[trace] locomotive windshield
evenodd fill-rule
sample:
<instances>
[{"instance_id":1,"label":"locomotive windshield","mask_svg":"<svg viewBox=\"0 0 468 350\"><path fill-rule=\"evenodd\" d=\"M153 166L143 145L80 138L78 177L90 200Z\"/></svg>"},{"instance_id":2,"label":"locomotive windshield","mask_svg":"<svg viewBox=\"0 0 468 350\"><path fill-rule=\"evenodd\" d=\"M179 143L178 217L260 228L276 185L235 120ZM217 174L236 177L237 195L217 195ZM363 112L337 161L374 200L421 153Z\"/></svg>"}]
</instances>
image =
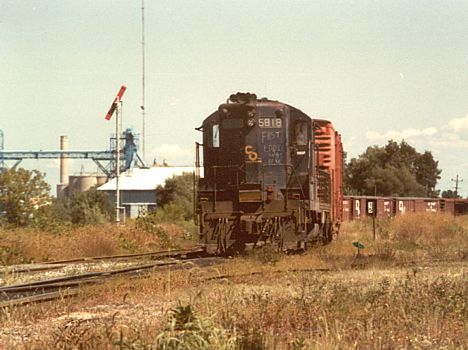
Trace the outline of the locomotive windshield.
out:
<instances>
[{"instance_id":1,"label":"locomotive windshield","mask_svg":"<svg viewBox=\"0 0 468 350\"><path fill-rule=\"evenodd\" d=\"M234 119L223 119L221 124L222 128L227 129L239 129L243 128L244 124L244 123L243 119L240 119L236 118Z\"/></svg>"}]
</instances>

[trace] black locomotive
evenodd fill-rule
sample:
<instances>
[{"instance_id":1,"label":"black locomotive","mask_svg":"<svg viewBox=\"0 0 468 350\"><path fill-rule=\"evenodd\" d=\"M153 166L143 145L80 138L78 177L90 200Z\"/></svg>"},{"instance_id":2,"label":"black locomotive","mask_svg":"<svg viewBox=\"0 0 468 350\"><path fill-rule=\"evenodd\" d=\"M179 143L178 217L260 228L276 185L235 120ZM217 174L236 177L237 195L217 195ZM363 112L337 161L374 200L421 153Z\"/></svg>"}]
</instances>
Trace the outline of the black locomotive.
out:
<instances>
[{"instance_id":1,"label":"black locomotive","mask_svg":"<svg viewBox=\"0 0 468 350\"><path fill-rule=\"evenodd\" d=\"M204 120L202 126L196 129L203 132L203 144L196 143L196 198L195 202L201 242L209 252L224 253L234 250L242 250L247 245L274 244L279 250L301 249L313 242L330 242L332 234L338 230L341 219L342 191L342 145L340 137L329 121L311 118L301 111L289 105L264 98L258 100L255 94L238 93L230 96L229 100ZM203 152L203 166L200 157L200 147Z\"/></svg>"}]
</instances>

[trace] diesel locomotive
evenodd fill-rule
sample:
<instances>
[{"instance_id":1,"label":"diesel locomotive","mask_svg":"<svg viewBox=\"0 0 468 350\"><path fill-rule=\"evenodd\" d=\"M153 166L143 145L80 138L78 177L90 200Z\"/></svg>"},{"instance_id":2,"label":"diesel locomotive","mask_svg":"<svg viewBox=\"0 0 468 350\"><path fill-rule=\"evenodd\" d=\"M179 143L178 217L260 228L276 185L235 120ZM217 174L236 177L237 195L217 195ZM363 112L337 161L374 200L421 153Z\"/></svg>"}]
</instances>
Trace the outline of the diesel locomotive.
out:
<instances>
[{"instance_id":1,"label":"diesel locomotive","mask_svg":"<svg viewBox=\"0 0 468 350\"><path fill-rule=\"evenodd\" d=\"M280 251L304 249L311 244L331 242L334 233L338 232L342 217L343 192L342 188L343 172L343 152L341 138L329 120L313 119L303 112L287 104L265 98L257 99L256 94L238 93L230 96L226 103L221 104L217 110L206 118L198 129L203 135L203 143L196 143L195 205L201 243L208 252L221 254L243 249L247 246L257 246L271 244Z\"/></svg>"}]
</instances>

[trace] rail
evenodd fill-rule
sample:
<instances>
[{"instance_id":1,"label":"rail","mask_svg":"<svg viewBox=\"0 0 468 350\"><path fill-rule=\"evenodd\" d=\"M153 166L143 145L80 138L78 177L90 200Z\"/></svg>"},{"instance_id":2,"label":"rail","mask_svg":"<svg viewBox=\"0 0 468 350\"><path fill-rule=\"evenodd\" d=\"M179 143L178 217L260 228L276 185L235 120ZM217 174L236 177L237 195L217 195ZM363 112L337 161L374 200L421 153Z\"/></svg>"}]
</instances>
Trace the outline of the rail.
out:
<instances>
[{"instance_id":1,"label":"rail","mask_svg":"<svg viewBox=\"0 0 468 350\"><path fill-rule=\"evenodd\" d=\"M190 255L203 253L203 249L196 247L198 248L190 249L168 250L143 253L137 253L116 255L102 256L87 257L71 259L40 262L36 264L23 265L3 268L0 272L14 274L35 272L59 269L72 264L81 264L112 260L125 260L143 258L160 258L177 257L186 254Z\"/></svg>"},{"instance_id":2,"label":"rail","mask_svg":"<svg viewBox=\"0 0 468 350\"><path fill-rule=\"evenodd\" d=\"M173 267L177 269L193 267L195 265L203 266L216 264L224 261L224 258L206 256L200 254L196 255L181 256L177 259L173 259L164 261L158 261L153 263L105 271L92 272L37 281L13 285L0 288L0 308L23 305L31 303L47 301L73 296L79 293L79 288L83 286L101 284L110 279L123 276L132 277L140 277L145 276L154 271Z\"/></svg>"}]
</instances>

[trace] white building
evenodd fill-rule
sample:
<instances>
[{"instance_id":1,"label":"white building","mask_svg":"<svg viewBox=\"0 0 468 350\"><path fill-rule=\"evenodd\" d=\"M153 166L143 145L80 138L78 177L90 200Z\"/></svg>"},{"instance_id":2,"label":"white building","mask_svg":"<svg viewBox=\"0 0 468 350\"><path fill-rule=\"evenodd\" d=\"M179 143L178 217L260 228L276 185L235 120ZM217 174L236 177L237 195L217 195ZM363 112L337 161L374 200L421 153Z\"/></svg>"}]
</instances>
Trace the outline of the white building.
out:
<instances>
[{"instance_id":1,"label":"white building","mask_svg":"<svg viewBox=\"0 0 468 350\"><path fill-rule=\"evenodd\" d=\"M194 174L195 167L153 167L151 168L134 168L121 174L119 178L120 200L120 206L125 208L126 215L133 218L149 210L153 210L157 207L156 189L159 185L164 186L166 179L186 173ZM115 203L116 179L114 178L97 189L108 194Z\"/></svg>"}]
</instances>

